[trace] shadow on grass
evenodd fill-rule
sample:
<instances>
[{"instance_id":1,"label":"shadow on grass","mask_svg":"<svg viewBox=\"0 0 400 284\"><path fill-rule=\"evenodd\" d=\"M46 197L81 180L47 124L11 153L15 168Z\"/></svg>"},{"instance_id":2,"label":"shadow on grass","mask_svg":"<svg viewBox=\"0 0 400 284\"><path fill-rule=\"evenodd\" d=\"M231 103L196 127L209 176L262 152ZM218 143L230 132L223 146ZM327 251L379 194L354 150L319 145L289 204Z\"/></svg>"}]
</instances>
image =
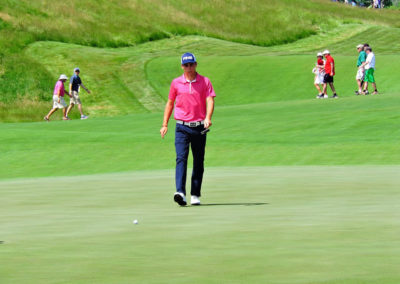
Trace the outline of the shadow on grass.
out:
<instances>
[{"instance_id":1,"label":"shadow on grass","mask_svg":"<svg viewBox=\"0 0 400 284\"><path fill-rule=\"evenodd\" d=\"M267 205L270 203L262 203L258 202L260 203L203 203L198 207L209 206L256 206L263 205Z\"/></svg>"}]
</instances>

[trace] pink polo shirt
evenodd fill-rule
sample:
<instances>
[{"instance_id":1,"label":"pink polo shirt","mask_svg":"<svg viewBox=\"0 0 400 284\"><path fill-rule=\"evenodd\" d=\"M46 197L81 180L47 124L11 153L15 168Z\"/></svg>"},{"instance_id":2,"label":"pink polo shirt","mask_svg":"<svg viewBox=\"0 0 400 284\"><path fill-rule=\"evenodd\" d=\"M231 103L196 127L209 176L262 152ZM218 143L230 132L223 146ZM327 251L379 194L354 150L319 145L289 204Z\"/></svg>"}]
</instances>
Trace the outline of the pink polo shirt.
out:
<instances>
[{"instance_id":1,"label":"pink polo shirt","mask_svg":"<svg viewBox=\"0 0 400 284\"><path fill-rule=\"evenodd\" d=\"M181 120L187 122L203 121L206 117L206 97L215 97L216 95L213 89L213 86L208 78L197 74L195 79L191 82L186 79L184 75L174 79L171 84L169 95L169 99L175 102L174 116L175 120Z\"/></svg>"},{"instance_id":2,"label":"pink polo shirt","mask_svg":"<svg viewBox=\"0 0 400 284\"><path fill-rule=\"evenodd\" d=\"M53 95L58 95L58 91L60 91L60 96L63 97L64 95L64 91L65 91L63 82L60 79L56 84L54 90Z\"/></svg>"}]
</instances>

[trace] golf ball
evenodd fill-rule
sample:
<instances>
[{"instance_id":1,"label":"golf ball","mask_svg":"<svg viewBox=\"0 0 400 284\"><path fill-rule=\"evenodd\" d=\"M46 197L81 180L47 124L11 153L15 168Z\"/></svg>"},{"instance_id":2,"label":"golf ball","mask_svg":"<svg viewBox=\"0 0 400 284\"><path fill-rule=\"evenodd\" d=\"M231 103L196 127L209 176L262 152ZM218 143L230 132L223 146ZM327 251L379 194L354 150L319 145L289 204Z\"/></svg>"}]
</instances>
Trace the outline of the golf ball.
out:
<instances>
[{"instance_id":1,"label":"golf ball","mask_svg":"<svg viewBox=\"0 0 400 284\"><path fill-rule=\"evenodd\" d=\"M138 220L134 219L136 220L133 220L133 222L134 224L138 224Z\"/></svg>"}]
</instances>

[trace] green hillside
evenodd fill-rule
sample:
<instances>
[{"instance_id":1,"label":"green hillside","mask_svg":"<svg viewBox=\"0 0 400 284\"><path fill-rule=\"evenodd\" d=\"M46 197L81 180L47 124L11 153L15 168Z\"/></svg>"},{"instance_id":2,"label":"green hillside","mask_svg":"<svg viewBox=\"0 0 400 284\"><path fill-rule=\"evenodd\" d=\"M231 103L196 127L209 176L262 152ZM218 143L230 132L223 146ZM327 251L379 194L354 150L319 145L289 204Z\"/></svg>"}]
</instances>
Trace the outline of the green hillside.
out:
<instances>
[{"instance_id":1,"label":"green hillside","mask_svg":"<svg viewBox=\"0 0 400 284\"><path fill-rule=\"evenodd\" d=\"M399 11L375 11L349 7L323 0L271 1L253 1L251 6L245 1L203 1L193 4L182 1L74 1L67 3L55 1L8 1L0 3L0 121L39 121L48 108L53 86L60 73L71 75L74 66L81 66L83 80L94 91L92 96L84 96L84 106L92 116L111 116L135 113L159 111L162 107L165 92L147 80L145 68L152 59L159 57L171 57L169 64L182 52L191 49L201 56L209 56L217 53L223 56L281 54L306 54L328 47L338 54L350 55L354 53L354 42L369 42L381 53L391 54L399 51L399 25L397 19ZM223 77L232 72L237 73L234 65L229 70L221 69L217 72ZM195 34L202 37L181 37ZM251 44L247 45L235 44L231 42ZM255 46L271 46L267 48L259 48ZM142 44L151 41L151 44ZM178 67L174 74L179 72Z\"/></svg>"}]
</instances>

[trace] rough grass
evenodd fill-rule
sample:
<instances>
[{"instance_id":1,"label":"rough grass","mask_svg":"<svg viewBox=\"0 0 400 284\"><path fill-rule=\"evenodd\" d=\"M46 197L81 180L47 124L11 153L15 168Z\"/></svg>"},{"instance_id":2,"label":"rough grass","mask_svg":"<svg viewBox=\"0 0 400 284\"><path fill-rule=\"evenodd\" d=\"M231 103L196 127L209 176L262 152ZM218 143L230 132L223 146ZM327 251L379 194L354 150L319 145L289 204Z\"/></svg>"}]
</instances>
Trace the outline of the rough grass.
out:
<instances>
[{"instance_id":1,"label":"rough grass","mask_svg":"<svg viewBox=\"0 0 400 284\"><path fill-rule=\"evenodd\" d=\"M48 90L39 92L35 89L38 96L50 104L52 88L59 74L64 73L71 75L73 67L78 66L82 69L82 79L93 92L90 96L83 92L82 97L85 108L93 116L111 116L163 110L165 99L171 79L180 74L179 55L188 50L195 52L199 60L199 71L211 77L220 95L220 104L234 104L310 98L314 93L311 70L315 60L315 51L329 48L336 58L338 71L337 85L342 96L351 95L351 91L354 87L354 61L357 54L354 46L360 42L369 42L377 52L380 82L379 86L381 90L397 91L397 84L392 75L395 70L395 55L400 49L395 39L400 39L400 33L396 33L398 29L354 24L348 24L320 35L277 47L261 47L196 36L180 37L151 42L133 47L116 49L106 48L83 47L79 45L50 42L37 42L25 50L24 56L31 60L37 60L45 69L42 80L27 80L33 84L48 82ZM24 112L27 121L31 120L40 121L44 115L42 110L37 109L30 112L31 116ZM277 79L276 72L296 79L283 82ZM276 56L285 54L293 55L305 54L296 58ZM52 80L44 80L51 74ZM294 89L296 94L288 96ZM251 96L246 95L251 88ZM77 111L72 116L77 117Z\"/></svg>"}]
</instances>

